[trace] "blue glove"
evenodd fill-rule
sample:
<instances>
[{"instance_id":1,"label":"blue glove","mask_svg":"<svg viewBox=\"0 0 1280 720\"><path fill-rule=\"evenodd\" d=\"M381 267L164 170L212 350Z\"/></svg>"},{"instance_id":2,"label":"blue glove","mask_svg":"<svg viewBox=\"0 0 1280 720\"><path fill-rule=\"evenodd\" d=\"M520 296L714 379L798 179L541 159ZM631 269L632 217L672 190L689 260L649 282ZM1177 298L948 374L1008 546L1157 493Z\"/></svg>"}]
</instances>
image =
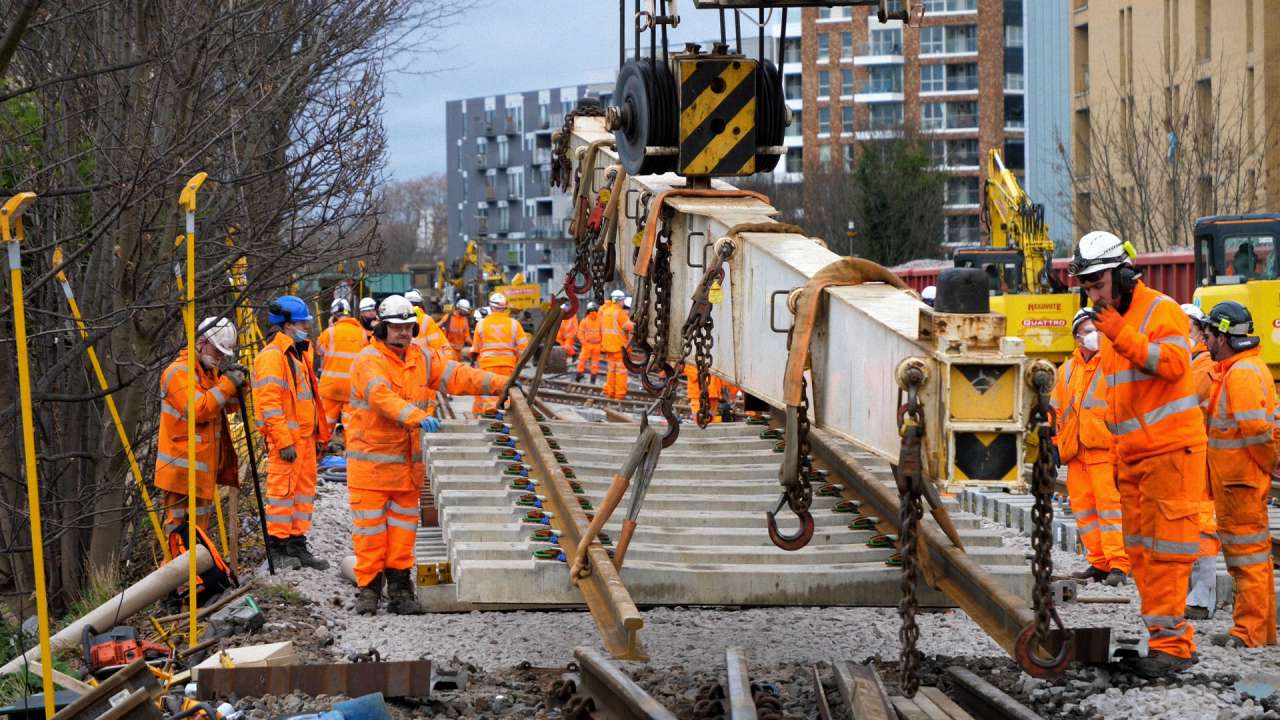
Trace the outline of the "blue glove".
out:
<instances>
[{"instance_id":1,"label":"blue glove","mask_svg":"<svg viewBox=\"0 0 1280 720\"><path fill-rule=\"evenodd\" d=\"M439 431L441 427L440 421L437 418L429 416L423 420L420 424L423 431L429 433L434 433Z\"/></svg>"}]
</instances>

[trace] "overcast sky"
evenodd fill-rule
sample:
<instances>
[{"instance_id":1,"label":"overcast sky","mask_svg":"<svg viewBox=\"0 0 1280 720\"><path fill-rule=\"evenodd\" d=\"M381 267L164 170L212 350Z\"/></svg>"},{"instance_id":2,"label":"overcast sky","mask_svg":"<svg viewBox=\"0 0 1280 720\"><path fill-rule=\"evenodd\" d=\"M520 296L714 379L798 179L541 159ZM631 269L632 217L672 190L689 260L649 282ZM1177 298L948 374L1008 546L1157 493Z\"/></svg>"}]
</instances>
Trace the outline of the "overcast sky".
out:
<instances>
[{"instance_id":1,"label":"overcast sky","mask_svg":"<svg viewBox=\"0 0 1280 720\"><path fill-rule=\"evenodd\" d=\"M447 100L612 80L617 70L617 0L489 0L485 5L466 14L442 39L447 51L415 60L416 71L444 68L427 75L398 74L390 78L385 120L390 143L389 169L394 179L406 179L445 170L445 104ZM718 14L713 11L696 11L688 0L680 4L684 22L668 36L674 48L686 41L701 41L718 35Z\"/></svg>"}]
</instances>

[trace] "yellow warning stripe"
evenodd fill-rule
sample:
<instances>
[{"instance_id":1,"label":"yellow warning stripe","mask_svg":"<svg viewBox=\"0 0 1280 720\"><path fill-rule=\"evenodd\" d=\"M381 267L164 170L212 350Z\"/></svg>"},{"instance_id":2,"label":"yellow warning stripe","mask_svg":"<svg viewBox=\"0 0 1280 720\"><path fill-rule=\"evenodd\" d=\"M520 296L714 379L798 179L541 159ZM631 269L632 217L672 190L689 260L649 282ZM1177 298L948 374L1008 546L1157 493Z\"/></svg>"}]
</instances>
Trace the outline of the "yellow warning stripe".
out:
<instances>
[{"instance_id":1,"label":"yellow warning stripe","mask_svg":"<svg viewBox=\"0 0 1280 720\"><path fill-rule=\"evenodd\" d=\"M717 109L724 98L731 94L744 80L752 76L755 66L748 62L739 62L736 69L731 62L718 77L725 82L725 92L717 93L708 88L699 94L690 105L682 111L680 123L681 136L680 141L686 140L689 134L701 126L710 114ZM685 67L691 68L695 63L685 63Z\"/></svg>"},{"instance_id":2,"label":"yellow warning stripe","mask_svg":"<svg viewBox=\"0 0 1280 720\"><path fill-rule=\"evenodd\" d=\"M690 174L705 174L714 171L721 160L739 143L754 124L756 98L751 98L726 126L726 130L707 144L699 154L685 167L684 172ZM736 127L743 130L737 135L731 131Z\"/></svg>"}]
</instances>

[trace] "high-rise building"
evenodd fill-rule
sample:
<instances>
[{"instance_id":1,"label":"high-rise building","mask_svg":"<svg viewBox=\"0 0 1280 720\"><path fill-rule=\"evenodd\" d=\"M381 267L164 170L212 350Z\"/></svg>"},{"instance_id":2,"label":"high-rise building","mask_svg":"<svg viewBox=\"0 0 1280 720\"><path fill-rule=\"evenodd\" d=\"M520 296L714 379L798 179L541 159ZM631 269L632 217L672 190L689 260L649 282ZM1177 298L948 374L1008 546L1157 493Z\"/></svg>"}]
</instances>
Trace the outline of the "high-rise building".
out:
<instances>
[{"instance_id":1,"label":"high-rise building","mask_svg":"<svg viewBox=\"0 0 1280 720\"><path fill-rule=\"evenodd\" d=\"M918 129L927 139L938 166L947 172L944 243L951 246L977 243L983 238L979 219L988 150L1000 149L1007 167L1021 175L1025 160L1024 135L1023 0L915 0L924 4L925 14L921 28L908 28L900 21L879 22L872 7L805 9L803 17L803 152L806 171L832 163L852 164L858 143ZM902 3L890 0L891 11Z\"/></svg>"},{"instance_id":2,"label":"high-rise building","mask_svg":"<svg viewBox=\"0 0 1280 720\"><path fill-rule=\"evenodd\" d=\"M1137 237L1139 247L1156 248L1189 244L1193 216L1252 209L1280 210L1280 21L1280 4L1272 0L1071 0L1072 164L1076 176L1089 179L1107 178L1111 185L1103 189L1097 182L1076 183L1073 211L1077 234L1098 225L1123 224L1127 207L1159 217L1167 212L1177 221L1163 227L1159 237ZM1141 143L1155 147L1143 153Z\"/></svg>"},{"instance_id":3,"label":"high-rise building","mask_svg":"<svg viewBox=\"0 0 1280 720\"><path fill-rule=\"evenodd\" d=\"M1071 143L1071 108L1070 75L1062 69L1069 67L1070 17L1070 0L1034 0L1026 5L1026 86L1034 89L1026 93L1026 163L1024 187L1031 200L1044 206L1049 235L1062 254L1071 248L1074 236L1070 210L1072 197L1070 178L1062 161L1060 148L1069 148Z\"/></svg>"}]
</instances>

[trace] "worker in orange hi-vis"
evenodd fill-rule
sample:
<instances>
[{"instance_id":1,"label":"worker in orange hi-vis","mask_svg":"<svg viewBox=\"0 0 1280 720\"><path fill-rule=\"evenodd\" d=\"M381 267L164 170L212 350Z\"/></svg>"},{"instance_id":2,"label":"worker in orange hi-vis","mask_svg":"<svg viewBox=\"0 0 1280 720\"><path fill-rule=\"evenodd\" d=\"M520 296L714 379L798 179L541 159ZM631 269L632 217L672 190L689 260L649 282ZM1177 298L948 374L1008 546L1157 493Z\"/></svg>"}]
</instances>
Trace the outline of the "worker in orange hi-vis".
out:
<instances>
[{"instance_id":1,"label":"worker in orange hi-vis","mask_svg":"<svg viewBox=\"0 0 1280 720\"><path fill-rule=\"evenodd\" d=\"M1192 568L1187 598L1186 617L1192 620L1211 619L1217 604L1217 559L1221 549L1218 534L1214 499L1206 487L1206 496L1199 506L1198 518L1200 525L1200 553ZM1205 344L1207 318L1199 307L1193 304L1183 304L1181 307L1190 322L1189 341L1191 346L1192 372L1202 412L1207 423L1209 411L1209 397L1212 387L1214 362Z\"/></svg>"},{"instance_id":2,"label":"worker in orange hi-vis","mask_svg":"<svg viewBox=\"0 0 1280 720\"><path fill-rule=\"evenodd\" d=\"M421 294L416 289L412 289L403 296L413 305L415 314L419 322L419 331L413 340L413 344L426 347L440 353L448 359L460 359L453 356L453 350L444 333L437 322L426 312L425 303Z\"/></svg>"},{"instance_id":3,"label":"worker in orange hi-vis","mask_svg":"<svg viewBox=\"0 0 1280 720\"><path fill-rule=\"evenodd\" d=\"M355 610L361 614L376 614L386 584L389 611L398 614L415 614L423 612L416 599L416 585L412 577L420 498L426 473L423 456L422 432L438 432L441 424L425 410L438 388L455 395L491 394L503 386L505 378L448 359L431 349L412 344L418 321L408 300L392 295L383 300L379 307L380 324L370 345L361 351L352 368L352 390L348 413L347 488L353 519L352 536L356 559L354 570L358 588Z\"/></svg>"},{"instance_id":4,"label":"worker in orange hi-vis","mask_svg":"<svg viewBox=\"0 0 1280 720\"><path fill-rule=\"evenodd\" d=\"M568 303L562 303L561 309L564 315L557 332L556 341L564 350L567 362L571 363L575 355L575 344L579 322L577 316L569 314L570 307Z\"/></svg>"},{"instance_id":5,"label":"worker in orange hi-vis","mask_svg":"<svg viewBox=\"0 0 1280 720\"><path fill-rule=\"evenodd\" d=\"M471 303L465 298L459 298L456 302L452 311L446 319L443 330L447 341L452 349L455 360L460 360L465 357L466 347L471 340L473 329L470 316L472 309Z\"/></svg>"},{"instance_id":6,"label":"worker in orange hi-vis","mask_svg":"<svg viewBox=\"0 0 1280 720\"><path fill-rule=\"evenodd\" d=\"M581 350L577 361L575 381L581 382L584 371L589 372L591 384L596 382L601 362L601 345L603 337L599 309L595 302L588 302L586 315L579 323L576 334L577 339L581 345Z\"/></svg>"},{"instance_id":7,"label":"worker in orange hi-vis","mask_svg":"<svg viewBox=\"0 0 1280 720\"><path fill-rule=\"evenodd\" d=\"M247 382L248 369L234 363L238 330L225 318L205 318L198 327L196 345L196 436L197 526L207 530L217 485L238 486L238 464L226 416L238 409L237 390ZM164 532L168 535L181 529L187 519L188 499L188 426L186 416L188 387L190 382L187 372L187 351L185 347L161 375L161 397L154 484L162 493Z\"/></svg>"},{"instance_id":8,"label":"worker in orange hi-vis","mask_svg":"<svg viewBox=\"0 0 1280 720\"><path fill-rule=\"evenodd\" d=\"M343 410L350 397L350 368L356 356L367 344L367 336L360 322L351 316L349 304L345 299L338 298L331 305L331 315L336 320L320 334L315 345L316 362L319 375L319 392L326 420L336 435L340 433Z\"/></svg>"},{"instance_id":9,"label":"worker in orange hi-vis","mask_svg":"<svg viewBox=\"0 0 1280 720\"><path fill-rule=\"evenodd\" d=\"M1085 547L1089 568L1071 575L1077 580L1101 582L1113 587L1121 585L1129 575L1131 565L1124 548L1121 501L1115 478L1115 461L1112 436L1106 425L1106 405L1099 390L1102 378L1100 346L1106 342L1093 325L1091 310L1080 310L1073 319L1072 332L1077 347L1072 357L1060 366L1051 401L1057 417L1055 440L1061 462L1068 464L1067 488L1080 539Z\"/></svg>"},{"instance_id":10,"label":"worker in orange hi-vis","mask_svg":"<svg viewBox=\"0 0 1280 720\"><path fill-rule=\"evenodd\" d=\"M476 358L478 368L502 376L504 380L512 374L519 358L528 345L528 337L518 321L510 316L506 296L496 292L489 297L489 313L476 325L471 351ZM488 410L497 408L499 398L494 395L476 396L473 402L473 413L479 415Z\"/></svg>"},{"instance_id":11,"label":"worker in orange hi-vis","mask_svg":"<svg viewBox=\"0 0 1280 720\"><path fill-rule=\"evenodd\" d=\"M696 420L701 406L701 387L698 381L698 374L696 364L686 363L684 369L687 385L687 391L692 415ZM711 422L720 423L719 413L721 396L724 386L721 380L716 376L709 373L707 386L709 411L711 415Z\"/></svg>"},{"instance_id":12,"label":"worker in orange hi-vis","mask_svg":"<svg viewBox=\"0 0 1280 720\"><path fill-rule=\"evenodd\" d=\"M1191 368L1188 319L1175 301L1145 285L1131 261L1137 252L1110 232L1094 231L1081 238L1069 269L1097 310L1095 325L1111 343L1101 349L1109 427L1115 439L1126 548L1141 600L1141 613L1149 633L1148 656L1132 660L1131 671L1148 678L1166 676L1195 664L1194 627L1185 618L1185 603L1191 568L1200 553L1198 508L1205 497L1206 435Z\"/></svg>"},{"instance_id":13,"label":"worker in orange hi-vis","mask_svg":"<svg viewBox=\"0 0 1280 720\"><path fill-rule=\"evenodd\" d=\"M367 340L372 338L373 330L377 322L377 304L372 297L364 297L359 302L359 321L365 331Z\"/></svg>"},{"instance_id":14,"label":"worker in orange hi-vis","mask_svg":"<svg viewBox=\"0 0 1280 720\"><path fill-rule=\"evenodd\" d=\"M600 313L602 341L601 348L605 356L607 374L603 394L610 399L625 399L628 388L628 372L623 360L623 354L632 325L623 306L625 295L622 290L614 290Z\"/></svg>"},{"instance_id":15,"label":"worker in orange hi-vis","mask_svg":"<svg viewBox=\"0 0 1280 720\"><path fill-rule=\"evenodd\" d=\"M1233 625L1228 633L1212 635L1212 643L1232 647L1257 647L1277 644L1276 595L1267 507L1272 473L1276 463L1276 393L1271 373L1262 358L1250 311L1238 302L1228 301L1215 305L1208 316L1208 336L1206 344L1216 362L1211 398L1208 432L1208 458L1210 478L1225 561L1235 585Z\"/></svg>"},{"instance_id":16,"label":"worker in orange hi-vis","mask_svg":"<svg viewBox=\"0 0 1280 720\"><path fill-rule=\"evenodd\" d=\"M328 442L330 429L318 402L318 384L311 358L309 335L312 318L304 301L294 296L283 296L271 301L268 310L269 322L277 327L277 331L255 358L253 372L255 423L266 439L268 454L265 511L267 522L267 550L279 564L293 564L288 557L306 567L323 570L328 568L328 562L315 557L307 546L306 534L310 529L316 491L318 446Z\"/></svg>"}]
</instances>

